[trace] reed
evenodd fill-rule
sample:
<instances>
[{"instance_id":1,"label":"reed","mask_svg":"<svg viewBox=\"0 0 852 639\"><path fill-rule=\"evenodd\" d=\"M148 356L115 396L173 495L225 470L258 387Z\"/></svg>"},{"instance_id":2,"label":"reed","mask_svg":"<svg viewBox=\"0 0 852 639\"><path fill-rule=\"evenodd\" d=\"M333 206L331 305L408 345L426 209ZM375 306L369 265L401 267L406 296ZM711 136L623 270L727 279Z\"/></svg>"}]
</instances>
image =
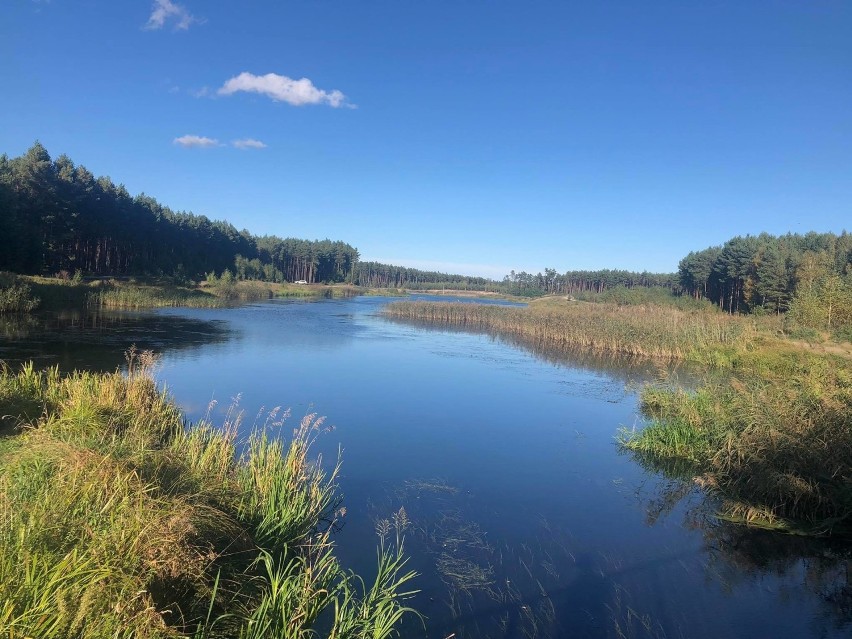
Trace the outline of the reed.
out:
<instances>
[{"instance_id":1,"label":"reed","mask_svg":"<svg viewBox=\"0 0 852 639\"><path fill-rule=\"evenodd\" d=\"M246 441L240 440L238 418L217 429L206 421L187 427L180 411L150 377L151 356L131 352L127 374L74 373L62 378L56 369L37 371L30 365L15 373L5 366L0 372L0 414L10 415L17 433L0 439L0 636L9 637L233 637L308 637L321 618L332 628L349 629L333 637L391 637L408 609L401 603L414 593L403 587L414 575L403 571L402 544L379 548L377 582L370 588L338 565L330 535L339 499L336 490L337 463L329 469L309 453L323 421L312 414L303 419L292 437L283 437L278 419L256 428Z\"/></svg>"},{"instance_id":2,"label":"reed","mask_svg":"<svg viewBox=\"0 0 852 639\"><path fill-rule=\"evenodd\" d=\"M775 375L749 375L740 379L709 381L691 393L678 388L650 387L642 392L642 409L651 422L641 431L622 431L619 436L621 444L645 464L665 473L688 477L721 499L721 516L746 524L806 534L826 534L849 535L852 530L852 393L852 366L846 359L801 355Z\"/></svg>"},{"instance_id":3,"label":"reed","mask_svg":"<svg viewBox=\"0 0 852 639\"><path fill-rule=\"evenodd\" d=\"M532 343L562 351L582 349L666 361L693 361L712 366L726 368L735 367L740 354L757 347L760 337L752 322L746 318L730 316L710 310L684 311L673 307L584 303L552 298L524 307L454 303L417 302L394 302L387 307L385 314L395 319L442 324L524 338Z\"/></svg>"},{"instance_id":4,"label":"reed","mask_svg":"<svg viewBox=\"0 0 852 639\"><path fill-rule=\"evenodd\" d=\"M30 285L24 284L12 283L4 286L0 282L0 314L5 313L27 313L37 308L40 302L39 298L33 296Z\"/></svg>"},{"instance_id":5,"label":"reed","mask_svg":"<svg viewBox=\"0 0 852 639\"><path fill-rule=\"evenodd\" d=\"M116 284L95 293L90 302L97 306L114 309L135 309L172 307L217 308L229 306L236 302L268 299L271 295L271 290L265 285L255 282L239 282L227 288L219 287L208 289L198 289L167 285Z\"/></svg>"},{"instance_id":6,"label":"reed","mask_svg":"<svg viewBox=\"0 0 852 639\"><path fill-rule=\"evenodd\" d=\"M332 299L353 297L365 294L366 289L355 286L343 284L332 285L316 284L302 285L285 283L275 285L274 294L277 297L310 298L323 298Z\"/></svg>"}]
</instances>

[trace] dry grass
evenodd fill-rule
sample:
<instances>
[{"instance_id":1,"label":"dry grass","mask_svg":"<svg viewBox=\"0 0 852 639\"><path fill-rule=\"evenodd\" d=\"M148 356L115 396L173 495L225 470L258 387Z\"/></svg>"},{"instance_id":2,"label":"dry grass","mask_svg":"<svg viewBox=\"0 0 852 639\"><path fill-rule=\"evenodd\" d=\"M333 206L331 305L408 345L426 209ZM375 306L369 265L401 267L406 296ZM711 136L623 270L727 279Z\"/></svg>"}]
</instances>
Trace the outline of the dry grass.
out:
<instances>
[{"instance_id":1,"label":"dry grass","mask_svg":"<svg viewBox=\"0 0 852 639\"><path fill-rule=\"evenodd\" d=\"M709 310L687 311L661 306L626 306L572 302L563 299L549 298L524 308L494 305L482 305L462 303L396 302L388 306L385 313L392 318L442 324L521 337L557 350L585 349L628 356L649 358L666 361L691 360L715 366L729 366L738 352L756 347L759 336L752 322L745 318L731 316Z\"/></svg>"}]
</instances>

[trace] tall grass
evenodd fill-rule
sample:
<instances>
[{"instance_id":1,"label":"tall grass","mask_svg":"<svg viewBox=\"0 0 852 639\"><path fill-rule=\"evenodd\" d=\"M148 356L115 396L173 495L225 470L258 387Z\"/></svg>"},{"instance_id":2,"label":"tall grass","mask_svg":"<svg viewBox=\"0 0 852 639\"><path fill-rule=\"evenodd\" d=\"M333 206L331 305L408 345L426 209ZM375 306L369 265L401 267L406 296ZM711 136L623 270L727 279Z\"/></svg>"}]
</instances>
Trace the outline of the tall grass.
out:
<instances>
[{"instance_id":1,"label":"tall grass","mask_svg":"<svg viewBox=\"0 0 852 639\"><path fill-rule=\"evenodd\" d=\"M333 299L354 297L368 293L369 289L351 285L343 284L330 285L318 284L302 285L285 283L275 285L274 296L278 297L293 298L320 298Z\"/></svg>"},{"instance_id":2,"label":"tall grass","mask_svg":"<svg viewBox=\"0 0 852 639\"><path fill-rule=\"evenodd\" d=\"M238 282L230 284L201 289L170 285L116 284L95 294L92 299L94 304L105 308L120 309L129 309L175 307L213 308L224 307L240 302L268 299L272 296L272 290L267 286L259 282Z\"/></svg>"},{"instance_id":3,"label":"tall grass","mask_svg":"<svg viewBox=\"0 0 852 639\"><path fill-rule=\"evenodd\" d=\"M36 309L42 301L32 293L32 288L28 283L12 273L0 272L0 314L9 313L27 313Z\"/></svg>"},{"instance_id":4,"label":"tall grass","mask_svg":"<svg viewBox=\"0 0 852 639\"><path fill-rule=\"evenodd\" d=\"M642 409L652 422L641 431L621 431L620 443L645 463L664 472L694 477L697 483L722 498L722 515L736 522L809 534L852 534L852 367L847 360L801 355L779 375L748 375L743 379L709 382L692 393L676 388L648 387L642 393Z\"/></svg>"},{"instance_id":5,"label":"tall grass","mask_svg":"<svg viewBox=\"0 0 852 639\"><path fill-rule=\"evenodd\" d=\"M411 302L394 302L387 307L385 314L393 318L449 325L522 337L557 350L589 349L602 352L669 361L688 360L715 366L731 367L737 354L756 347L758 335L750 320L707 310L685 311L671 307L655 306L580 303L550 298L525 308L461 303Z\"/></svg>"},{"instance_id":6,"label":"tall grass","mask_svg":"<svg viewBox=\"0 0 852 639\"><path fill-rule=\"evenodd\" d=\"M36 371L30 364L17 373L4 367L0 372L0 412L16 425L17 434L0 440L0 636L17 637L260 637L308 637L321 619L341 637L393 637L399 617L409 610L401 602L413 593L402 588L413 576L403 572L402 544L380 549L376 584L369 590L337 563L330 534L338 503L336 478L340 462L329 469L309 452L322 423L314 414L304 418L291 437L284 437L279 419L273 419L241 443L236 419L217 429L206 421L187 427L179 409L150 379L150 358L133 353L127 375L76 373L62 378L56 370Z\"/></svg>"}]
</instances>

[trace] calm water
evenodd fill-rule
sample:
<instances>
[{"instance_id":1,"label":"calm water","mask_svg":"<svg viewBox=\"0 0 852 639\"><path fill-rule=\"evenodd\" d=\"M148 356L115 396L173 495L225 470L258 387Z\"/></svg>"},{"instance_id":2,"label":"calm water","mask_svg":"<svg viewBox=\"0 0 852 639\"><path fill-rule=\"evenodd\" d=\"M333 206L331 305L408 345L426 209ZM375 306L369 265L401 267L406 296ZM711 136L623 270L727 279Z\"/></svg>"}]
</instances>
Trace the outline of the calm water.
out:
<instances>
[{"instance_id":1,"label":"calm water","mask_svg":"<svg viewBox=\"0 0 852 639\"><path fill-rule=\"evenodd\" d=\"M427 616L426 627L410 623L405 635L436 637L849 637L852 605L847 548L746 531L714 521L711 506L687 486L661 478L619 452L613 441L617 428L642 425L637 412L637 387L657 374L653 367L590 357L569 358L542 353L480 335L390 322L377 315L386 298L311 301L277 301L225 310L171 310L152 313L54 317L44 322L5 322L0 336L0 358L111 370L122 364L122 351L132 343L162 353L158 376L193 420L210 412L215 422L237 401L247 431L262 413L278 406L292 409L291 425L308 412L324 415L335 430L322 435L316 449L332 460L342 447L343 473L340 483L348 513L336 538L344 563L368 577L375 563L376 522L404 507L412 522L405 539L421 592L412 604Z\"/></svg>"}]
</instances>

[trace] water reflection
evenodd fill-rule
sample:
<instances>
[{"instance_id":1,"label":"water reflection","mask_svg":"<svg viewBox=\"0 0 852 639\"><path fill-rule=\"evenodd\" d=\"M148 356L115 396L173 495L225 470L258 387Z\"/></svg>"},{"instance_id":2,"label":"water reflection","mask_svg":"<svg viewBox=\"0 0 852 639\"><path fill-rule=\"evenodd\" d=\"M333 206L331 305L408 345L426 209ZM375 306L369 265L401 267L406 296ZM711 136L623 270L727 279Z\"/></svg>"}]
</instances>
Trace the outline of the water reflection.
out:
<instances>
[{"instance_id":1,"label":"water reflection","mask_svg":"<svg viewBox=\"0 0 852 639\"><path fill-rule=\"evenodd\" d=\"M152 350L160 354L172 351L196 349L208 344L227 341L231 332L224 322L153 313L66 310L57 312L18 316L0 315L0 358L13 367L27 361L34 361L38 367L58 365L64 373L73 370L112 371L124 363L124 351L134 344L141 350Z\"/></svg>"},{"instance_id":2,"label":"water reflection","mask_svg":"<svg viewBox=\"0 0 852 639\"><path fill-rule=\"evenodd\" d=\"M706 375L706 371L701 371L697 366L687 363L656 362L643 358L616 353L572 348L556 348L549 342L525 335L495 334L483 329L455 326L408 319L383 316L386 321L397 324L415 327L422 330L449 334L456 333L486 336L494 342L515 347L534 355L539 359L554 365L604 375L608 378L608 385L612 387L611 380L622 382L630 388L638 384L664 379L681 387L694 385L696 381Z\"/></svg>"},{"instance_id":3,"label":"water reflection","mask_svg":"<svg viewBox=\"0 0 852 639\"><path fill-rule=\"evenodd\" d=\"M759 552L758 537L741 538L742 530L724 528L712 515L713 508L692 487L688 470L668 480L652 464L642 467L616 452L615 429L639 421L634 385L660 377L656 365L587 353L552 352L534 343L386 321L380 317L382 298L301 302L273 301L231 309L175 309L146 314L73 315L41 325L6 323L0 347L19 361L40 353L46 364L66 357L71 364L111 370L122 363L122 354L131 342L163 353L159 376L192 420L204 415L215 398L225 413L230 399L243 393L240 405L250 419L263 406L290 406L295 416L318 412L338 428L315 449L333 461L342 445L344 464L340 487L347 508L346 525L336 537L341 562L370 580L375 569L376 523L405 507L412 524L405 541L421 593L411 604L426 615L426 629L416 620L401 634L407 637L662 637L675 638L843 636L849 620L847 558L841 546L820 552L788 547L789 538L766 537L766 545L779 544L777 554ZM681 369L678 382L688 382L689 370Z\"/></svg>"},{"instance_id":4,"label":"water reflection","mask_svg":"<svg viewBox=\"0 0 852 639\"><path fill-rule=\"evenodd\" d=\"M831 636L840 631L852 631L852 580L850 576L852 549L848 539L803 537L750 527L728 521L717 516L722 504L718 499L698 488L688 476L688 470L681 465L667 466L660 460L649 460L637 455L637 461L648 467L664 472L668 480L655 484L651 493L637 492L643 503L649 525L658 525L675 512L682 513L683 527L700 532L706 561L704 565L705 574L731 593L745 585L775 584L781 604L804 597L812 597L820 611L812 616L814 636Z\"/></svg>"}]
</instances>

